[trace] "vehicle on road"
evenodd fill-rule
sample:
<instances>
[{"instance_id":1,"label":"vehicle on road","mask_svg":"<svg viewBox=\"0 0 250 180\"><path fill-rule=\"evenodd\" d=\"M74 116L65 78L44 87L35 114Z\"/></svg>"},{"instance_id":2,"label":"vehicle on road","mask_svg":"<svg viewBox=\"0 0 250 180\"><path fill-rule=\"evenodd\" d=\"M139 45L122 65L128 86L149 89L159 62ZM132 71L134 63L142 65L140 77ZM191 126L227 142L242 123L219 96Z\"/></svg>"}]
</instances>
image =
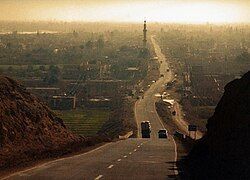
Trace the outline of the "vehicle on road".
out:
<instances>
[{"instance_id":1,"label":"vehicle on road","mask_svg":"<svg viewBox=\"0 0 250 180\"><path fill-rule=\"evenodd\" d=\"M145 121L141 122L141 128L142 138L150 138L151 128L150 122L148 121Z\"/></svg>"},{"instance_id":2,"label":"vehicle on road","mask_svg":"<svg viewBox=\"0 0 250 180\"><path fill-rule=\"evenodd\" d=\"M167 138L168 136L167 130L166 129L162 129L158 131L158 137L161 138Z\"/></svg>"},{"instance_id":3,"label":"vehicle on road","mask_svg":"<svg viewBox=\"0 0 250 180\"><path fill-rule=\"evenodd\" d=\"M167 68L167 72L171 71L169 70L171 69Z\"/></svg>"},{"instance_id":4,"label":"vehicle on road","mask_svg":"<svg viewBox=\"0 0 250 180\"><path fill-rule=\"evenodd\" d=\"M176 115L176 111L173 111L172 114L174 117Z\"/></svg>"},{"instance_id":5,"label":"vehicle on road","mask_svg":"<svg viewBox=\"0 0 250 180\"><path fill-rule=\"evenodd\" d=\"M175 131L174 134L174 136L182 139L185 139L186 137L184 134L178 131Z\"/></svg>"},{"instance_id":6,"label":"vehicle on road","mask_svg":"<svg viewBox=\"0 0 250 180\"><path fill-rule=\"evenodd\" d=\"M159 75L162 77L164 77L164 74Z\"/></svg>"}]
</instances>

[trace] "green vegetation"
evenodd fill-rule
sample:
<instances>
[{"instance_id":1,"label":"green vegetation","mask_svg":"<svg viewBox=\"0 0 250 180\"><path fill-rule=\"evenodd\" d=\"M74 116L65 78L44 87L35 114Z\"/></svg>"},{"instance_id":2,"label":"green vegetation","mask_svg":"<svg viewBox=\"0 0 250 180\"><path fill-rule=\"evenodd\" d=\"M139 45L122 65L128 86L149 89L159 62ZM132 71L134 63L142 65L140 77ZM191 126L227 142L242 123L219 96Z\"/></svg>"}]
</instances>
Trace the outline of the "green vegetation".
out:
<instances>
[{"instance_id":1,"label":"green vegetation","mask_svg":"<svg viewBox=\"0 0 250 180\"><path fill-rule=\"evenodd\" d=\"M62 111L57 111L59 115L60 118L62 118L65 124L71 131L83 136L92 136L96 135L98 131L102 128L103 124L109 119L110 114L110 110L104 109L76 109L78 110Z\"/></svg>"}]
</instances>

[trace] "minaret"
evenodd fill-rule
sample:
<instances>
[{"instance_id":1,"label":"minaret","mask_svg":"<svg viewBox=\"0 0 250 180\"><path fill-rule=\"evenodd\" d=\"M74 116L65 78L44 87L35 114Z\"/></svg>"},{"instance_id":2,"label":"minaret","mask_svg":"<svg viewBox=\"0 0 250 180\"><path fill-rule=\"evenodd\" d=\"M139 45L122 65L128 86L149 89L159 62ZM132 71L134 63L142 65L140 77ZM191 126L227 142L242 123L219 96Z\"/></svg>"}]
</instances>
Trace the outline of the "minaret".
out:
<instances>
[{"instance_id":1,"label":"minaret","mask_svg":"<svg viewBox=\"0 0 250 180\"><path fill-rule=\"evenodd\" d=\"M146 21L145 19L144 23L143 36L144 34L143 43L143 48L146 49L147 45L147 26Z\"/></svg>"}]
</instances>

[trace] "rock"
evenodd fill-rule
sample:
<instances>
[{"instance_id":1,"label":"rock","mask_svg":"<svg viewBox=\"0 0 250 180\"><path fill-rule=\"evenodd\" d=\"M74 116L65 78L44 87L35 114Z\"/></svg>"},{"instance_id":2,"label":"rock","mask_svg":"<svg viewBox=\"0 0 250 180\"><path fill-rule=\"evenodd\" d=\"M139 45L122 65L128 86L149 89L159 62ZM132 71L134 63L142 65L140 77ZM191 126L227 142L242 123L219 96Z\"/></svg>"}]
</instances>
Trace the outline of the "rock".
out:
<instances>
[{"instance_id":1,"label":"rock","mask_svg":"<svg viewBox=\"0 0 250 180\"><path fill-rule=\"evenodd\" d=\"M200 140L196 144L188 156L187 164L190 174L190 178L203 179L250 179L250 72L248 72L240 79L234 80L226 85L224 94L218 104L212 117L208 119L207 128L207 134Z\"/></svg>"}]
</instances>

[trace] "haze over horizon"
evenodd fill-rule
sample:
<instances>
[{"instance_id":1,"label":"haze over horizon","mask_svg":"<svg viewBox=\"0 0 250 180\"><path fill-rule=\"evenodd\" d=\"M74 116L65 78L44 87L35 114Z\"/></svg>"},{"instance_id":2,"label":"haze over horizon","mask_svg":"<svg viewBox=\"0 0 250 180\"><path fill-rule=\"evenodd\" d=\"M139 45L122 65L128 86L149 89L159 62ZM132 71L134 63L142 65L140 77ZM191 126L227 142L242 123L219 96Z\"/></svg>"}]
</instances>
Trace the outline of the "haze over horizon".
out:
<instances>
[{"instance_id":1,"label":"haze over horizon","mask_svg":"<svg viewBox=\"0 0 250 180\"><path fill-rule=\"evenodd\" d=\"M29 21L42 21L46 20L67 21L73 21L96 22L104 21L109 22L141 22L144 18L152 22L185 23L250 23L250 1L246 0L216 0L189 0L185 1L181 0L143 0L98 0L76 0L72 1L66 0L60 0L56 1L50 0L1 0L0 13L0 20Z\"/></svg>"}]
</instances>

